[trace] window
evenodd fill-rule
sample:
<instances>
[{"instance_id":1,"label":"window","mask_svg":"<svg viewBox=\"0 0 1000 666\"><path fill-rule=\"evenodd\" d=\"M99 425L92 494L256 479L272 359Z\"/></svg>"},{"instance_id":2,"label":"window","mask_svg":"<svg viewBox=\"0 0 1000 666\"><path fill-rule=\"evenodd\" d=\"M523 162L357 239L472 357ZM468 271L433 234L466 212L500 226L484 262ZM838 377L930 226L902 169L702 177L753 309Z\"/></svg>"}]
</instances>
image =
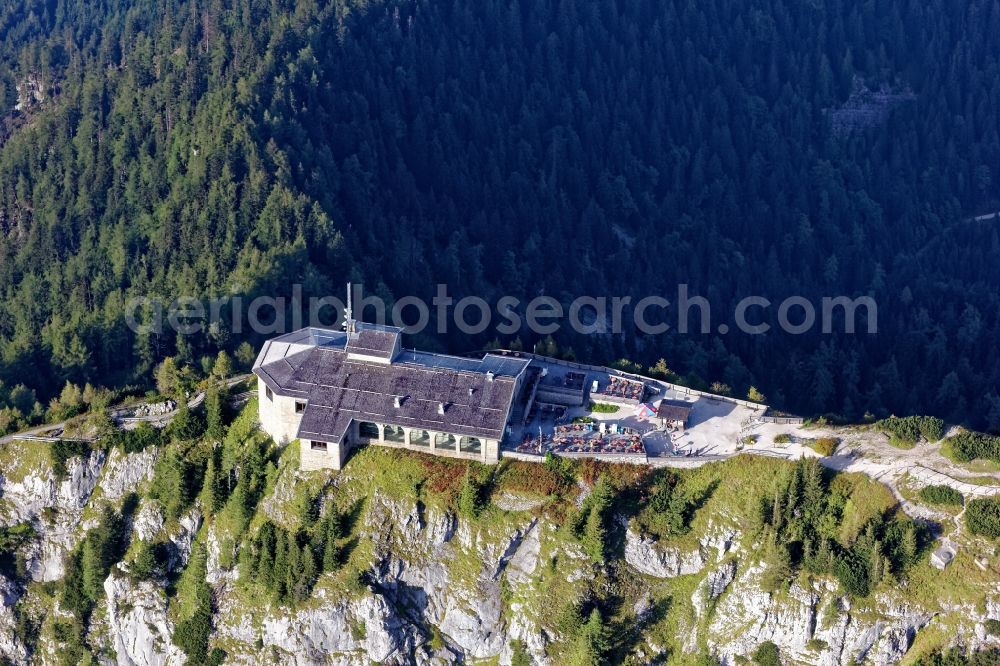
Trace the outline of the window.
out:
<instances>
[{"instance_id":1,"label":"window","mask_svg":"<svg viewBox=\"0 0 1000 666\"><path fill-rule=\"evenodd\" d=\"M442 433L438 433L435 437L435 448L456 451L457 438L454 435Z\"/></svg>"},{"instance_id":2,"label":"window","mask_svg":"<svg viewBox=\"0 0 1000 666\"><path fill-rule=\"evenodd\" d=\"M359 425L359 435L361 438L379 440L379 428L375 423L369 422L361 422Z\"/></svg>"},{"instance_id":3,"label":"window","mask_svg":"<svg viewBox=\"0 0 1000 666\"><path fill-rule=\"evenodd\" d=\"M326 442L316 441L311 441L310 446L311 450L320 451L327 451L328 446Z\"/></svg>"},{"instance_id":4,"label":"window","mask_svg":"<svg viewBox=\"0 0 1000 666\"><path fill-rule=\"evenodd\" d=\"M265 389L265 393L266 397L269 401L273 401L273 393L270 387L266 387Z\"/></svg>"},{"instance_id":5,"label":"window","mask_svg":"<svg viewBox=\"0 0 1000 666\"><path fill-rule=\"evenodd\" d=\"M302 401L295 401L295 414L301 414L305 411L306 403Z\"/></svg>"},{"instance_id":6,"label":"window","mask_svg":"<svg viewBox=\"0 0 1000 666\"><path fill-rule=\"evenodd\" d=\"M477 454L481 452L481 440L475 437L463 436L460 441L460 451L470 453L475 453Z\"/></svg>"}]
</instances>

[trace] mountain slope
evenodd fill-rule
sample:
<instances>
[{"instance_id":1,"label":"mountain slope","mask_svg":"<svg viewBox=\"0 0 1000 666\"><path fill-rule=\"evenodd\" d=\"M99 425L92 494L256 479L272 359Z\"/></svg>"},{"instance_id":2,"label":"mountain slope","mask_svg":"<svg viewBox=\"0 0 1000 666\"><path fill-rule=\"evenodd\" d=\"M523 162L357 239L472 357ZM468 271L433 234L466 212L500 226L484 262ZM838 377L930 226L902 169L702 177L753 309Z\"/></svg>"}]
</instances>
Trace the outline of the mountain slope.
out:
<instances>
[{"instance_id":1,"label":"mountain slope","mask_svg":"<svg viewBox=\"0 0 1000 666\"><path fill-rule=\"evenodd\" d=\"M19 664L338 663L463 663L480 658L505 664L738 663L769 642L795 663L913 663L960 640L967 651L995 646L987 631L1000 613L994 583L997 558L991 546L955 531L960 554L944 573L930 566L928 534L902 513L888 489L862 475L823 475L816 464L747 456L682 472L554 459L543 464L510 462L494 468L371 446L355 453L343 471L300 472L296 446L278 449L254 428L252 403L220 437L181 438L176 425L154 446L140 447L141 437L123 435L113 445L63 457L37 442L9 443L0 448L0 657Z\"/></svg>"}]
</instances>

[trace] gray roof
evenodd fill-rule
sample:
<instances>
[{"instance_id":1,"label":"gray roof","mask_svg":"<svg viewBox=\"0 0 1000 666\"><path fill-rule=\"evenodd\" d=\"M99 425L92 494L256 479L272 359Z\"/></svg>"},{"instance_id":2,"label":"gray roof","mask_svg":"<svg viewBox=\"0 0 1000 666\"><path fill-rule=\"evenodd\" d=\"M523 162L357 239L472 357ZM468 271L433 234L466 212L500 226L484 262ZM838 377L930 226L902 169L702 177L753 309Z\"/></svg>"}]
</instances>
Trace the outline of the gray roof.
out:
<instances>
[{"instance_id":1,"label":"gray roof","mask_svg":"<svg viewBox=\"0 0 1000 666\"><path fill-rule=\"evenodd\" d=\"M663 400L657 408L657 416L662 419L666 419L674 421L687 421L692 409L691 403Z\"/></svg>"},{"instance_id":2,"label":"gray roof","mask_svg":"<svg viewBox=\"0 0 1000 666\"><path fill-rule=\"evenodd\" d=\"M349 335L346 346L347 353L357 354L391 360L396 349L401 329L371 325L357 324L357 330Z\"/></svg>"},{"instance_id":3,"label":"gray roof","mask_svg":"<svg viewBox=\"0 0 1000 666\"><path fill-rule=\"evenodd\" d=\"M306 399L308 403L298 431L298 437L333 442L341 440L352 420L377 422L493 439L502 439L512 403L516 378L528 364L529 360L488 354L481 359L468 359L417 351L400 353L390 364L349 358L350 343L343 347L327 340L346 343L348 336L314 329L295 337L283 336L267 342L253 370L276 394ZM444 414L438 413L441 402L444 406Z\"/></svg>"}]
</instances>

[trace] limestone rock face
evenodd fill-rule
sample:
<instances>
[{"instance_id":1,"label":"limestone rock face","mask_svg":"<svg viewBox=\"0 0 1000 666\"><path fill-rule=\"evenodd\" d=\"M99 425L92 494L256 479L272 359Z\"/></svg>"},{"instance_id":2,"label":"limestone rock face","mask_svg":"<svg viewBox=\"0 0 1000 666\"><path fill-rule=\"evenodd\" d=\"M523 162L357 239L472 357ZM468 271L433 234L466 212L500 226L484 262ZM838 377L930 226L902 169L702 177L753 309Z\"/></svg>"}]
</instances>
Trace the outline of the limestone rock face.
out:
<instances>
[{"instance_id":1,"label":"limestone rock face","mask_svg":"<svg viewBox=\"0 0 1000 666\"><path fill-rule=\"evenodd\" d=\"M382 596L373 593L354 602L338 602L324 603L315 609L299 611L293 615L269 617L263 623L261 638L264 645L273 646L290 656L293 664L313 664L326 663L325 655L344 655L334 663L356 663L367 660L378 663L407 663L408 655L414 651L419 640L414 628L406 625Z\"/></svg>"},{"instance_id":2,"label":"limestone rock face","mask_svg":"<svg viewBox=\"0 0 1000 666\"><path fill-rule=\"evenodd\" d=\"M718 559L735 547L738 533L731 529L710 529L708 535L701 540L698 549L686 553L672 547L662 547L652 538L642 536L630 525L626 532L625 561L640 573L659 578L671 578L683 575L698 574L712 559Z\"/></svg>"},{"instance_id":3,"label":"limestone rock face","mask_svg":"<svg viewBox=\"0 0 1000 666\"><path fill-rule=\"evenodd\" d=\"M186 663L186 657L172 642L174 627L167 614L167 600L161 588L148 580L135 584L126 575L114 570L104 583L106 598L108 635L114 652L117 656L115 663L119 666L167 666Z\"/></svg>"},{"instance_id":4,"label":"limestone rock face","mask_svg":"<svg viewBox=\"0 0 1000 666\"><path fill-rule=\"evenodd\" d=\"M516 642L536 664L549 665L553 644L568 639L551 620L563 600L540 595L555 574L560 595L587 594L594 581L606 580L613 566L629 578L628 599L638 636L631 657L638 663L653 662L675 649L694 655L706 648L722 665L731 666L751 654L762 641L773 641L789 662L839 666L860 662L884 666L902 661L917 635L936 613L956 618L966 646L987 646L986 619L1000 618L1000 597L931 610L908 605L902 590L864 601L864 607L853 607L834 581L821 578L772 593L763 589L758 544L741 544L742 535L719 518L683 539L684 547L652 540L625 524L624 562L594 563L571 536L542 512L511 505L492 518L472 521L412 499L393 498L377 489L367 495L350 533L355 547L350 578L322 575L311 598L291 609L267 599L249 598L240 584L240 542L225 533L224 522L204 518L197 502L177 521L165 522L160 503L145 497L131 520L133 540L166 540L170 571L177 572L188 562L196 539L203 539L207 555L207 581L213 590L215 643L225 647L227 663L260 666L272 664L456 664L488 659L507 666L514 660ZM151 476L158 452L150 450L128 455L115 451L69 460L66 479L57 482L45 469L1 485L4 524L31 521L38 534L17 552L34 580L61 579L66 555L94 523L99 508L143 487ZM104 663L128 666L168 666L185 663L186 656L173 644L174 616L160 583L130 579L127 563L116 566L104 583L105 597L95 609L87 637ZM0 575L0 655L16 663L45 662L51 646L43 643L32 656L16 636L15 602L31 588ZM675 640L643 631L657 622L664 605L661 579L691 576L691 613L684 614ZM277 482L259 506L265 516L282 523L302 490L294 473Z\"/></svg>"},{"instance_id":5,"label":"limestone rock face","mask_svg":"<svg viewBox=\"0 0 1000 666\"><path fill-rule=\"evenodd\" d=\"M152 501L147 501L143 503L133 519L133 529L136 537L144 541L151 541L164 526L164 517L158 502Z\"/></svg>"},{"instance_id":6,"label":"limestone rock face","mask_svg":"<svg viewBox=\"0 0 1000 666\"><path fill-rule=\"evenodd\" d=\"M105 459L104 451L93 451L89 456L72 458L66 463L67 471L65 479L57 480L50 469L31 472L19 480L13 481L0 477L0 489L4 500L5 514L2 522L7 525L31 521L38 536L22 550L28 572L34 581L56 581L64 575L63 558L78 542L82 535L80 528L83 510L97 485Z\"/></svg>"},{"instance_id":7,"label":"limestone rock face","mask_svg":"<svg viewBox=\"0 0 1000 666\"><path fill-rule=\"evenodd\" d=\"M116 448L112 450L108 456L99 485L105 498L112 500L117 500L132 492L137 492L142 484L152 479L158 452L154 446L137 453L126 454Z\"/></svg>"},{"instance_id":8,"label":"limestone rock face","mask_svg":"<svg viewBox=\"0 0 1000 666\"><path fill-rule=\"evenodd\" d=\"M197 506L179 519L179 528L175 534L171 535L170 540L173 546L172 553L171 569L184 568L190 556L192 545L196 535L202 524L202 515L200 510Z\"/></svg>"},{"instance_id":9,"label":"limestone rock face","mask_svg":"<svg viewBox=\"0 0 1000 666\"><path fill-rule=\"evenodd\" d=\"M748 655L763 641L773 641L783 654L798 661L834 666L865 662L883 666L898 662L909 648L918 630L929 622L932 614L905 606L885 597L876 600L873 611L853 613L849 601L838 596L833 583L806 589L794 583L786 594L773 595L761 589L759 585L763 567L756 565L748 568L733 580L717 603L705 637L710 648L726 664L733 664L737 655ZM811 649L809 645L812 639L818 639Z\"/></svg>"},{"instance_id":10,"label":"limestone rock face","mask_svg":"<svg viewBox=\"0 0 1000 666\"><path fill-rule=\"evenodd\" d=\"M8 513L6 520L7 524L29 521L48 509L67 511L79 511L84 507L97 485L105 459L105 452L98 450L85 457L72 457L66 464L67 471L66 478L57 480L51 470L35 473L30 473L16 483L6 479L0 484Z\"/></svg>"},{"instance_id":11,"label":"limestone rock face","mask_svg":"<svg viewBox=\"0 0 1000 666\"><path fill-rule=\"evenodd\" d=\"M729 560L708 574L708 575L692 596L692 603L699 618L704 617L709 602L718 599L733 581L737 570L737 560Z\"/></svg>"},{"instance_id":12,"label":"limestone rock face","mask_svg":"<svg viewBox=\"0 0 1000 666\"><path fill-rule=\"evenodd\" d=\"M27 657L24 645L15 636L16 619L13 610L13 605L17 602L19 595L16 584L4 576L0 574L0 657L6 658L15 663L22 663Z\"/></svg>"}]
</instances>

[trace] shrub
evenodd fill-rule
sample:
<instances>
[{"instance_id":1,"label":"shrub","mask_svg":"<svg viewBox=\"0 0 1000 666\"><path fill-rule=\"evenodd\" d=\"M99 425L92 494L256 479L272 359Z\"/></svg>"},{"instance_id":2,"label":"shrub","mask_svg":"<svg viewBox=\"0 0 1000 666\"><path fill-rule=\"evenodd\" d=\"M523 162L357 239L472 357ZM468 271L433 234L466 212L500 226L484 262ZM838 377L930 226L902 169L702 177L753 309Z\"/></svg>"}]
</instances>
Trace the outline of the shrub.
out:
<instances>
[{"instance_id":1,"label":"shrub","mask_svg":"<svg viewBox=\"0 0 1000 666\"><path fill-rule=\"evenodd\" d=\"M810 447L824 457L830 456L834 454L839 444L839 439L832 437L821 437L810 442Z\"/></svg>"},{"instance_id":2,"label":"shrub","mask_svg":"<svg viewBox=\"0 0 1000 666\"><path fill-rule=\"evenodd\" d=\"M788 433L780 433L774 437L774 443L779 444L786 444L792 442L792 436Z\"/></svg>"},{"instance_id":3,"label":"shrub","mask_svg":"<svg viewBox=\"0 0 1000 666\"><path fill-rule=\"evenodd\" d=\"M204 468L177 451L172 450L158 460L154 469L154 478L150 493L151 498L159 500L163 506L167 520L178 518L192 504L201 486L204 473Z\"/></svg>"},{"instance_id":4,"label":"shrub","mask_svg":"<svg viewBox=\"0 0 1000 666\"><path fill-rule=\"evenodd\" d=\"M8 527L0 527L0 575L12 579L23 573L23 560L19 561L17 554L18 548L35 537L35 529L28 521Z\"/></svg>"},{"instance_id":5,"label":"shrub","mask_svg":"<svg viewBox=\"0 0 1000 666\"><path fill-rule=\"evenodd\" d=\"M954 459L959 462L968 462L978 458L986 459L1000 462L1000 437L972 431L964 431L948 439L947 443Z\"/></svg>"},{"instance_id":6,"label":"shrub","mask_svg":"<svg viewBox=\"0 0 1000 666\"><path fill-rule=\"evenodd\" d=\"M58 440L52 444L50 451L50 455L53 468L53 474L58 481L67 478L68 472L66 464L72 457L88 455L90 451L90 447L87 442L67 440Z\"/></svg>"},{"instance_id":7,"label":"shrub","mask_svg":"<svg viewBox=\"0 0 1000 666\"><path fill-rule=\"evenodd\" d=\"M948 486L942 485L931 485L921 489L918 494L920 499L929 504L948 506L961 506L964 499L962 493Z\"/></svg>"},{"instance_id":8,"label":"shrub","mask_svg":"<svg viewBox=\"0 0 1000 666\"><path fill-rule=\"evenodd\" d=\"M463 484L458 499L458 511L468 518L477 518L484 508L483 491L482 485L476 477L471 473L470 468L467 468Z\"/></svg>"},{"instance_id":9,"label":"shrub","mask_svg":"<svg viewBox=\"0 0 1000 666\"><path fill-rule=\"evenodd\" d=\"M753 662L759 666L781 666L780 652L777 646L770 640L760 644L754 652L752 656Z\"/></svg>"},{"instance_id":10,"label":"shrub","mask_svg":"<svg viewBox=\"0 0 1000 666\"><path fill-rule=\"evenodd\" d=\"M511 647L512 651L511 658L511 666L531 666L532 662L531 658L527 651L525 643L522 640L511 640Z\"/></svg>"},{"instance_id":11,"label":"shrub","mask_svg":"<svg viewBox=\"0 0 1000 666\"><path fill-rule=\"evenodd\" d=\"M502 490L546 496L550 496L573 487L575 483L572 477L568 479L565 475L548 464L544 465L518 461L510 461L503 464L497 479L497 487Z\"/></svg>"},{"instance_id":12,"label":"shrub","mask_svg":"<svg viewBox=\"0 0 1000 666\"><path fill-rule=\"evenodd\" d=\"M871 588L868 562L851 551L836 560L834 572L846 592L852 596L860 598L867 597Z\"/></svg>"},{"instance_id":13,"label":"shrub","mask_svg":"<svg viewBox=\"0 0 1000 666\"><path fill-rule=\"evenodd\" d=\"M984 624L986 632L989 636L1000 637L1000 620L994 619L987 619Z\"/></svg>"},{"instance_id":14,"label":"shrub","mask_svg":"<svg viewBox=\"0 0 1000 666\"><path fill-rule=\"evenodd\" d=\"M142 422L134 430L116 430L110 439L110 445L120 447L124 453L138 453L149 447L158 446L163 443L162 431L154 427L147 422Z\"/></svg>"},{"instance_id":15,"label":"shrub","mask_svg":"<svg viewBox=\"0 0 1000 666\"><path fill-rule=\"evenodd\" d=\"M935 442L941 439L944 433L944 422L939 418L927 416L915 416L899 417L891 416L875 423L876 429L890 436L891 441L895 446L910 447L917 443L921 437L929 442Z\"/></svg>"},{"instance_id":16,"label":"shrub","mask_svg":"<svg viewBox=\"0 0 1000 666\"><path fill-rule=\"evenodd\" d=\"M603 403L591 402L589 406L590 411L596 413L616 413L620 410L619 406L613 404Z\"/></svg>"},{"instance_id":17,"label":"shrub","mask_svg":"<svg viewBox=\"0 0 1000 666\"><path fill-rule=\"evenodd\" d=\"M965 515L966 525L972 533L993 538L1000 536L1000 500L993 498L972 499L967 503Z\"/></svg>"},{"instance_id":18,"label":"shrub","mask_svg":"<svg viewBox=\"0 0 1000 666\"><path fill-rule=\"evenodd\" d=\"M212 631L212 589L204 579L206 555L200 543L192 552L189 566L192 570L195 583L193 594L193 611L190 616L180 619L177 624L173 639L174 643L183 650L192 663L207 663L209 641Z\"/></svg>"}]
</instances>

